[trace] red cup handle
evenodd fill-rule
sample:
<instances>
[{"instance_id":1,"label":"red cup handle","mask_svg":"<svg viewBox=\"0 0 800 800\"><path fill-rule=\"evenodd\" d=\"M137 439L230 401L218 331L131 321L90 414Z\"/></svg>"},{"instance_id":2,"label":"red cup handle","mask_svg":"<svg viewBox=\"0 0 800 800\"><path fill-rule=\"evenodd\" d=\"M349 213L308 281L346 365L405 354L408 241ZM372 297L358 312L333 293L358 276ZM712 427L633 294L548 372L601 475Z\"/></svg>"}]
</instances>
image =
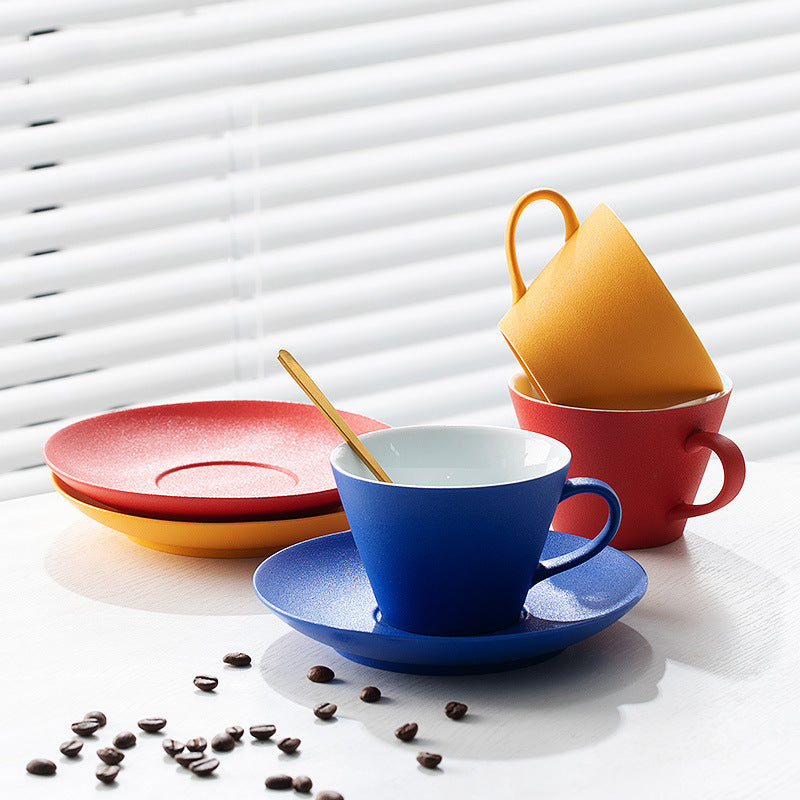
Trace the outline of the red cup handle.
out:
<instances>
[{"instance_id":1,"label":"red cup handle","mask_svg":"<svg viewBox=\"0 0 800 800\"><path fill-rule=\"evenodd\" d=\"M699 431L690 435L683 446L687 452L693 452L701 448L708 448L718 456L722 464L724 475L722 488L714 499L704 504L679 503L667 512L667 520L684 519L713 512L726 505L735 498L743 486L746 471L744 457L737 445L729 439L719 433L704 431Z\"/></svg>"}]
</instances>

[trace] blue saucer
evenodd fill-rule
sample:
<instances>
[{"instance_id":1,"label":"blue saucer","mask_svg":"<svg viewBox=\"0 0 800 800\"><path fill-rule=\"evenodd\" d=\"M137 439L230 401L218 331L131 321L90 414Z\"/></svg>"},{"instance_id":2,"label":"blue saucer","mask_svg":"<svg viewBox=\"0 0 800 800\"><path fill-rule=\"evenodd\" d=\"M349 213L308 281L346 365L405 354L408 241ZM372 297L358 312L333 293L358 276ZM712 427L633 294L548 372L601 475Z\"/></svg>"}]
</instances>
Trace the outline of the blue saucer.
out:
<instances>
[{"instance_id":1,"label":"blue saucer","mask_svg":"<svg viewBox=\"0 0 800 800\"><path fill-rule=\"evenodd\" d=\"M586 563L541 582L529 591L519 623L495 633L475 636L438 637L408 633L381 622L374 596L350 532L343 532L308 540L284 549L259 564L253 579L255 591L262 602L294 629L331 647L352 661L381 669L418 674L476 674L524 667L543 660L609 626L634 606L645 593L648 578L640 565L624 553L609 547ZM566 553L586 542L582 538L551 531L544 548L543 559Z\"/></svg>"}]
</instances>

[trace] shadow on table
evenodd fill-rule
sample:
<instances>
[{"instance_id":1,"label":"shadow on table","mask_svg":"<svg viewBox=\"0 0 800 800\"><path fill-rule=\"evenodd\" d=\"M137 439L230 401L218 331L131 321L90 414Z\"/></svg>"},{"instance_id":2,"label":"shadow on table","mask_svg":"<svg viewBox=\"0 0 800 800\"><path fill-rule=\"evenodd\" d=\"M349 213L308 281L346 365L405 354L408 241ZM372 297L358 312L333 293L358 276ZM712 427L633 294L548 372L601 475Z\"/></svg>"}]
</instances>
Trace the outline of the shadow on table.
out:
<instances>
[{"instance_id":1,"label":"shadow on table","mask_svg":"<svg viewBox=\"0 0 800 800\"><path fill-rule=\"evenodd\" d=\"M398 747L429 750L460 758L495 759L523 758L579 749L611 735L620 724L620 705L647 702L656 696L658 683L664 671L664 661L655 659L648 641L629 626L619 622L589 639L570 647L553 658L532 667L487 675L461 676L421 676L384 671L354 663L329 648L292 631L268 648L260 663L262 675L271 688L295 702L310 707L324 701L338 704L337 716L357 719L374 735ZM336 679L327 685L308 682L305 673L313 664L326 664L336 672ZM411 745L400 742L392 734L402 723L414 721L419 725L419 733ZM468 704L469 712L462 720L452 721L444 715L445 704L453 699ZM360 690L370 684L382 689L381 701L371 705L359 700Z\"/></svg>"},{"instance_id":2,"label":"shadow on table","mask_svg":"<svg viewBox=\"0 0 800 800\"><path fill-rule=\"evenodd\" d=\"M435 677L398 674L355 664L329 648L293 632L279 639L265 653L260 664L264 680L279 693L307 707L326 700L339 705L339 715L358 719L377 737L401 746L392 733L403 722L416 721L421 729L414 746L464 758L495 759L530 757L580 749L612 735L621 723L621 706L652 701L669 660L706 672L736 680L750 679L766 670L782 640L785 622L779 610L785 587L773 574L737 554L688 531L685 538L661 548L633 553L649 574L649 588L643 600L620 622L539 665L508 672L480 676ZM312 684L304 676L312 664L327 664L337 672L336 682L325 685ZM446 719L443 706L452 699L468 704L471 712L459 723ZM358 700L359 689L370 684L378 686L386 697L373 707Z\"/></svg>"},{"instance_id":3,"label":"shadow on table","mask_svg":"<svg viewBox=\"0 0 800 800\"><path fill-rule=\"evenodd\" d=\"M771 660L781 639L784 626L780 598L785 588L776 576L737 554L687 530L684 537L666 546L631 553L645 568L649 581L645 598L624 618L652 643L657 657L677 661L713 674L740 679L753 677L763 672Z\"/></svg>"},{"instance_id":4,"label":"shadow on table","mask_svg":"<svg viewBox=\"0 0 800 800\"><path fill-rule=\"evenodd\" d=\"M263 614L266 610L257 598L252 587L252 575L262 558L230 559L208 559L174 555L153 550L134 543L125 536L90 521L73 524L59 534L45 555L45 569L52 579L69 591L107 604L155 612L176 614L233 615Z\"/></svg>"}]
</instances>

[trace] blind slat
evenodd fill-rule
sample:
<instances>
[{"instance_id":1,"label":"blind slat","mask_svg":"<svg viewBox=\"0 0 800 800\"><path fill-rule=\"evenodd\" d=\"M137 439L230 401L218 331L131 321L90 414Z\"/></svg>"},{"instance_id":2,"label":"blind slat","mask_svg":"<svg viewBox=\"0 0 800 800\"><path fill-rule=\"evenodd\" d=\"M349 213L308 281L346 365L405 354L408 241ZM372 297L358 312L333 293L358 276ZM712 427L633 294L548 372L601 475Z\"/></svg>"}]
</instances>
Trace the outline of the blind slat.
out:
<instances>
[{"instance_id":1,"label":"blind slat","mask_svg":"<svg viewBox=\"0 0 800 800\"><path fill-rule=\"evenodd\" d=\"M736 277L730 277L723 281L711 281L680 291L672 291L675 298L694 323L707 322L750 312L754 307L764 311L786 303L787 298L800 297L800 253L795 252L795 261L790 265L769 270L766 264L762 264L758 272Z\"/></svg>"},{"instance_id":2,"label":"blind slat","mask_svg":"<svg viewBox=\"0 0 800 800\"><path fill-rule=\"evenodd\" d=\"M773 0L740 4L723 10L711 9L649 20L608 25L598 37L598 28L546 37L531 48L529 39L537 33L537 7L525 3L526 15L495 13L492 5L469 17L465 10L463 24L453 24L458 12L403 20L391 25L372 25L357 27L340 29L335 38L322 33L276 39L268 49L258 43L148 62L146 71L139 66L108 67L90 81L77 81L71 76L6 89L6 101L0 109L0 124L24 124L39 119L65 116L201 90L269 80L278 81L329 72L364 94L358 77L346 73L362 71L381 83L384 97L391 91L382 73L395 73L393 83L408 81L429 86L434 73L445 83L439 88L449 90L535 75L549 75L701 50L710 64L725 54L708 55L717 47L728 50L742 44L770 53L764 74L772 74L798 62L796 35L781 35L798 24L799 7L790 0Z\"/></svg>"},{"instance_id":3,"label":"blind slat","mask_svg":"<svg viewBox=\"0 0 800 800\"><path fill-rule=\"evenodd\" d=\"M22 3L8 3L0 16L0 35L18 35L41 29L91 22L116 19L123 16L131 17L171 10L186 10L216 3L220 0L114 0L113 4L105 0L26 0Z\"/></svg>"},{"instance_id":4,"label":"blind slat","mask_svg":"<svg viewBox=\"0 0 800 800\"><path fill-rule=\"evenodd\" d=\"M235 338L234 311L228 302L223 304L193 305L190 309L159 315L152 313L138 316L134 321L111 325L104 320L99 321L89 331L81 331L79 326L70 333L42 340L7 346L0 351L0 374L5 385L17 385L36 380L56 364L63 375L102 369L154 356L206 346ZM97 329L106 323L101 332Z\"/></svg>"},{"instance_id":5,"label":"blind slat","mask_svg":"<svg viewBox=\"0 0 800 800\"><path fill-rule=\"evenodd\" d=\"M645 131L634 122L643 116L635 103L633 109L617 108L614 114L596 111L442 136L271 166L264 165L265 147L260 136L238 137L226 141L198 140L80 162L62 168L30 171L6 178L6 192L0 199L0 211L20 211L45 204L62 204L196 178L224 177L230 168L251 169L261 164L262 176L261 206L272 206L429 178L524 162L534 153L538 159L548 157L551 171L558 171L569 181L571 172L586 172L599 160L622 181L628 175L645 175L646 168L665 171L677 164L684 168L694 163L702 165L796 147L800 137L800 111L711 125L719 110L706 112L706 119L691 106L680 133L662 135L663 116L654 117ZM751 114L740 91L738 104L741 115ZM692 127L685 130L687 119L692 119Z\"/></svg>"},{"instance_id":6,"label":"blind slat","mask_svg":"<svg viewBox=\"0 0 800 800\"><path fill-rule=\"evenodd\" d=\"M626 172L624 148L617 151L618 162L609 161L602 149L583 157L594 166L589 174L572 160L545 159L394 186L266 209L263 213L263 247L283 247L299 242L391 226L512 201L519 192L519 174L536 175L539 185L559 184L574 196L596 185L631 179L606 190L611 198L630 198L637 209L653 214L759 192L765 184L775 189L797 186L800 175L800 149L634 180L644 169ZM23 255L38 248L59 248L97 239L100 230L104 236L119 235L206 218L223 218L253 207L253 192L267 196L271 185L267 174L261 173L255 190L243 179L234 176L226 181L195 181L86 204L0 221L0 255ZM660 162L650 162L649 168L660 172Z\"/></svg>"},{"instance_id":7,"label":"blind slat","mask_svg":"<svg viewBox=\"0 0 800 800\"><path fill-rule=\"evenodd\" d=\"M795 72L742 81L741 77L751 65L734 58L728 71L721 71L719 62L696 64L694 53L679 59L653 59L646 62L647 84L641 82L641 76L619 66L473 89L393 103L375 103L353 109L325 113L310 109L302 118L280 121L282 105L298 94L284 95L259 85L243 91L208 93L116 111L85 119L78 118L30 129L12 129L0 132L0 168L89 157L119 149L132 149L192 136L220 137L228 130L247 128L262 120L259 160L263 165L351 150L360 146L373 146L528 120L533 97L538 124L546 124L548 117L572 115L572 132L580 131L584 124L599 125L598 144L602 144L611 104L619 126L633 137L646 135L655 127L655 133L717 123L796 109L800 92ZM703 68L703 80L716 77L710 88L697 88L691 77L697 68ZM763 45L751 57L762 57ZM250 168L250 153L243 166Z\"/></svg>"},{"instance_id":8,"label":"blind slat","mask_svg":"<svg viewBox=\"0 0 800 800\"><path fill-rule=\"evenodd\" d=\"M98 287L54 294L6 304L3 311L3 326L0 332L0 343L9 343L58 334L96 328L131 317L153 316L166 311L173 311L240 296L235 281L235 270L229 262L212 262L178 270L125 280Z\"/></svg>"},{"instance_id":9,"label":"blind slat","mask_svg":"<svg viewBox=\"0 0 800 800\"><path fill-rule=\"evenodd\" d=\"M4 406L0 411L0 431L78 415L90 415L89 409L105 408L151 401L158 396L236 380L236 360L233 344L225 344L194 351L184 351L179 354L95 372L67 377L59 380L13 387L5 390Z\"/></svg>"},{"instance_id":10,"label":"blind slat","mask_svg":"<svg viewBox=\"0 0 800 800\"><path fill-rule=\"evenodd\" d=\"M379 4L366 0L305 0L301 3L265 3L260 0L218 2L212 4L185 3L186 10L193 12L184 16L180 25L170 24L164 13L116 20L114 25L68 27L56 36L43 37L7 49L0 61L0 81L19 77L40 78L70 70L203 50L212 50L257 40L261 41L319 30L329 30L349 24L363 24L372 20L390 20L432 11L429 0L382 0ZM483 4L482 0L437 0L439 12ZM161 12L169 9L156 7L152 11Z\"/></svg>"}]
</instances>

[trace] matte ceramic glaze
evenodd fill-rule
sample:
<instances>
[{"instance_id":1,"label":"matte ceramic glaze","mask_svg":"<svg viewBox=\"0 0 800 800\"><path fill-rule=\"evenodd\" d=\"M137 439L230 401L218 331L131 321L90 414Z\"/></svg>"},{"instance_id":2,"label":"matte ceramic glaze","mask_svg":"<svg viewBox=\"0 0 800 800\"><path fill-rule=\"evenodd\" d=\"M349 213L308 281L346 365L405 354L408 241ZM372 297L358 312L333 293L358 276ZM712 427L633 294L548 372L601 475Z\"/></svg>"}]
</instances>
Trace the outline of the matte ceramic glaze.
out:
<instances>
[{"instance_id":1,"label":"matte ceramic glaze","mask_svg":"<svg viewBox=\"0 0 800 800\"><path fill-rule=\"evenodd\" d=\"M577 408L549 403L534 397L528 379L519 372L509 380L509 390L520 427L555 437L565 442L574 453L569 474L589 474L599 477L615 489L622 504L622 523L612 545L621 549L652 547L673 541L681 536L688 517L708 513L725 505L737 495L745 479L745 462L737 446L718 432L732 391L732 382L725 377L723 392L708 397L705 401L652 410L613 410ZM553 525L560 530L582 536L592 536L605 513L603 504L590 497L580 497L558 506ZM724 483L714 500L702 505L692 505L712 451L720 457L725 473Z\"/></svg>"},{"instance_id":2,"label":"matte ceramic glaze","mask_svg":"<svg viewBox=\"0 0 800 800\"><path fill-rule=\"evenodd\" d=\"M77 422L58 431L46 441L43 451L46 463L65 484L96 500L128 513L171 519L208 520L281 517L335 510L340 503L328 462L329 451L342 440L314 405L256 400L225 400L150 406L108 413ZM358 434L386 426L381 422L346 412L343 416Z\"/></svg>"},{"instance_id":3,"label":"matte ceramic glaze","mask_svg":"<svg viewBox=\"0 0 800 800\"><path fill-rule=\"evenodd\" d=\"M286 549L265 560L255 571L253 585L260 600L290 626L313 639L330 646L353 661L387 670L427 674L463 674L489 672L522 667L542 660L602 630L624 615L643 597L648 582L644 571L633 559L612 548L605 548L598 556L580 566L537 584L527 593L520 621L499 632L482 636L440 637L414 634L391 627L381 619L371 587L350 532L317 538ZM546 559L557 558L574 550L580 539L551 531L542 552Z\"/></svg>"},{"instance_id":4,"label":"matte ceramic glaze","mask_svg":"<svg viewBox=\"0 0 800 800\"><path fill-rule=\"evenodd\" d=\"M498 326L531 382L549 402L592 408L629 409L661 408L719 391L722 384L714 365L686 317L624 225L607 206L601 204L579 225L568 201L551 189L533 191L519 200L511 212L506 233L506 249L514 303ZM560 208L565 222L565 244L526 289L517 262L514 238L520 212L537 199L548 199Z\"/></svg>"},{"instance_id":5,"label":"matte ceramic glaze","mask_svg":"<svg viewBox=\"0 0 800 800\"><path fill-rule=\"evenodd\" d=\"M601 482L586 478L566 481L570 450L550 437L513 429L478 426L420 426L371 432L360 437L390 476L392 483L377 482L345 444L331 454L331 462L344 509L384 619L392 626L419 633L438 635L466 635L504 629L518 617L530 585L591 558L609 542L619 524L619 503L613 492ZM565 557L540 563L540 555L558 502L583 491L601 495L609 510L591 542Z\"/></svg>"},{"instance_id":6,"label":"matte ceramic glaze","mask_svg":"<svg viewBox=\"0 0 800 800\"><path fill-rule=\"evenodd\" d=\"M307 517L270 520L257 520L208 522L158 519L127 514L93 501L65 484L53 475L54 486L69 502L88 517L109 528L124 534L133 541L149 548L178 555L211 558L247 558L267 555L281 548L310 538L349 529L347 519L342 509Z\"/></svg>"}]
</instances>

